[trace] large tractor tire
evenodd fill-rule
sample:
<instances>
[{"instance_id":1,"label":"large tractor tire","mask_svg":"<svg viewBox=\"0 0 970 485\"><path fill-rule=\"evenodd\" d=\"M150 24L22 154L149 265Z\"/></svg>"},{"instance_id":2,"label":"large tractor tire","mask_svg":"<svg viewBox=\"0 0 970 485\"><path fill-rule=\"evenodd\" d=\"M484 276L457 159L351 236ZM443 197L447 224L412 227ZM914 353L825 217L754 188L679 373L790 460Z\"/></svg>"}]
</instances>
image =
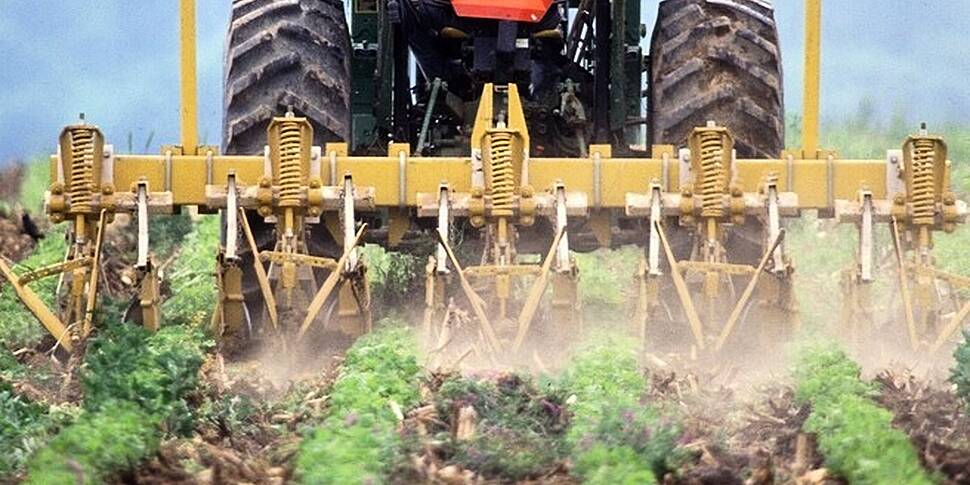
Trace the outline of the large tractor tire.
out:
<instances>
[{"instance_id":1,"label":"large tractor tire","mask_svg":"<svg viewBox=\"0 0 970 485\"><path fill-rule=\"evenodd\" d=\"M224 118L223 148L226 154L261 155L266 144L267 128L272 118L291 110L298 116L309 118L314 130L314 146L348 140L350 129L350 67L351 47L343 0L234 0L225 51ZM253 267L254 256L247 244L240 244L240 254L243 271L243 289L253 331L259 331L264 313L264 304ZM322 223L312 227L307 237L308 250L314 255L336 257L340 254L339 247ZM272 249L276 239L273 228L254 212L248 217L259 251Z\"/></svg>"},{"instance_id":2,"label":"large tractor tire","mask_svg":"<svg viewBox=\"0 0 970 485\"><path fill-rule=\"evenodd\" d=\"M692 129L712 121L729 128L734 136L738 156L742 158L777 158L784 147L784 116L782 67L777 28L771 3L765 0L665 0L660 3L658 17L652 38L651 55L652 62L650 126L651 142L684 146Z\"/></svg>"},{"instance_id":3,"label":"large tractor tire","mask_svg":"<svg viewBox=\"0 0 970 485\"><path fill-rule=\"evenodd\" d=\"M290 108L299 116L306 116L314 126L314 144L320 146L328 142L348 140L350 127L350 40L342 0L235 0L233 4L232 18L226 43L224 117L224 147L227 154L260 155L266 142L266 130L271 117L282 116Z\"/></svg>"}]
</instances>

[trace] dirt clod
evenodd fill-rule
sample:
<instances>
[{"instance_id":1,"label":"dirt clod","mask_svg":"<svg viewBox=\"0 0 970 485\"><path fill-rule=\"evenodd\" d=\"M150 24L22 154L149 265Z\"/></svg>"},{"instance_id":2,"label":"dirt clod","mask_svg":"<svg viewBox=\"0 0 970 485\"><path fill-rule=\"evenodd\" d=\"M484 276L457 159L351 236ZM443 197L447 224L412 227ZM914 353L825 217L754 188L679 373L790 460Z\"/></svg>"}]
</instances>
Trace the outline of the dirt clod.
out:
<instances>
[{"instance_id":1,"label":"dirt clod","mask_svg":"<svg viewBox=\"0 0 970 485\"><path fill-rule=\"evenodd\" d=\"M956 395L946 385L918 379L912 373L901 371L885 371L876 376L876 382L881 385L882 391L878 398L880 404L894 413L893 425L908 435L919 453L923 464L927 469L941 473L949 484L970 484L970 417Z\"/></svg>"}]
</instances>

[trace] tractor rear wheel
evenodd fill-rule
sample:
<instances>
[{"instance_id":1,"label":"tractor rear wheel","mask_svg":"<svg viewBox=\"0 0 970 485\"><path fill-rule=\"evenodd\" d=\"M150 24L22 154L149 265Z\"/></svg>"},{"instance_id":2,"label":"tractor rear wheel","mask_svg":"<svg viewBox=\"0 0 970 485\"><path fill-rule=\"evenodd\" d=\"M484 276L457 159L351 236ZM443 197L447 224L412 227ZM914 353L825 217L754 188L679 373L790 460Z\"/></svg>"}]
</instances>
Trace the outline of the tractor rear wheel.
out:
<instances>
[{"instance_id":1,"label":"tractor rear wheel","mask_svg":"<svg viewBox=\"0 0 970 485\"><path fill-rule=\"evenodd\" d=\"M350 40L342 0L235 0L233 4L232 18L226 42L224 100L224 147L227 154L255 155L262 154L269 122L275 116L283 116L290 108L298 116L306 116L314 126L314 145L322 146L327 142L348 140L350 127Z\"/></svg>"},{"instance_id":2,"label":"tractor rear wheel","mask_svg":"<svg viewBox=\"0 0 970 485\"><path fill-rule=\"evenodd\" d=\"M351 47L343 0L234 0L226 44L225 63L223 146L225 153L232 155L261 155L267 142L267 129L272 117L284 115L288 110L309 120L314 130L314 146L348 140L350 129L350 67ZM254 333L260 333L264 311L264 303L253 266L254 256L248 244L240 244L240 255L243 272L243 292ZM306 237L309 252L317 256L340 257L340 248L322 223L311 227ZM259 251L272 250L276 240L273 225L265 223L254 211L248 216ZM322 282L324 275L318 274L316 279Z\"/></svg>"},{"instance_id":3,"label":"tractor rear wheel","mask_svg":"<svg viewBox=\"0 0 970 485\"><path fill-rule=\"evenodd\" d=\"M742 158L776 158L784 148L784 117L782 68L777 29L771 4L764 0L663 0L660 5L651 45L651 96L650 125L651 143L684 146L693 128L705 126L708 120L729 128L734 136L738 156Z\"/></svg>"}]
</instances>

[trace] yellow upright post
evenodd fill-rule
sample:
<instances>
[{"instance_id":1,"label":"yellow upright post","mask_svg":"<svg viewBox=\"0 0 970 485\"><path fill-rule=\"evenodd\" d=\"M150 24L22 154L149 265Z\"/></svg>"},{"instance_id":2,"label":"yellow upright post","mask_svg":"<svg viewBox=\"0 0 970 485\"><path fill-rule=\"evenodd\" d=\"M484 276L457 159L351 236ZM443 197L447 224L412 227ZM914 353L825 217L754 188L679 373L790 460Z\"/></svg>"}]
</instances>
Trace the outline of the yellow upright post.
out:
<instances>
[{"instance_id":1,"label":"yellow upright post","mask_svg":"<svg viewBox=\"0 0 970 485\"><path fill-rule=\"evenodd\" d=\"M197 112L197 95L196 74L197 70L196 47L196 0L180 0L181 85L181 136L183 153L189 155L195 155L198 147Z\"/></svg>"},{"instance_id":2,"label":"yellow upright post","mask_svg":"<svg viewBox=\"0 0 970 485\"><path fill-rule=\"evenodd\" d=\"M821 20L822 0L805 0L805 49L804 84L802 142L803 157L817 159L819 132L821 41Z\"/></svg>"}]
</instances>

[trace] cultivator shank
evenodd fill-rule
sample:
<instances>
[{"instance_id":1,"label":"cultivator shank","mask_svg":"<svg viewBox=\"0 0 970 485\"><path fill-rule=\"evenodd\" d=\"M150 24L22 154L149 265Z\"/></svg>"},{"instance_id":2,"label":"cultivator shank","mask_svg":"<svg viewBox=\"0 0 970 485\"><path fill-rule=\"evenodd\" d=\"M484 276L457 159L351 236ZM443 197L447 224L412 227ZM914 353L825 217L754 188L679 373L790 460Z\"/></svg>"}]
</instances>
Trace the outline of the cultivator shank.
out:
<instances>
[{"instance_id":1,"label":"cultivator shank","mask_svg":"<svg viewBox=\"0 0 970 485\"><path fill-rule=\"evenodd\" d=\"M355 211L358 205L369 206L366 190L356 188L349 173L338 181L335 171L329 174L330 185L325 186L321 175L321 149L312 147L313 129L307 120L288 113L285 117L275 118L269 127L262 175L257 177L255 185L239 187L236 171L228 169L224 188L206 187L208 207L224 210L226 233L225 242L219 255L217 272L220 291L220 303L213 316L213 330L225 340L246 338L253 330L252 318L244 301L238 242L243 238L253 255L253 267L265 306L264 311L273 331L278 335L285 330L296 332L297 328L283 328L280 315L303 322L298 328L297 338L305 336L334 291L338 291L339 329L345 333L356 337L370 329L369 293L366 283L366 267L356 252L365 228L357 232ZM338 259L310 254L308 242L309 225L326 224L336 240L343 242L343 255ZM272 250L259 250L249 220L249 211L275 225L275 243ZM329 276L318 285L317 271L326 271ZM244 238L238 236L241 227Z\"/></svg>"},{"instance_id":2,"label":"cultivator shank","mask_svg":"<svg viewBox=\"0 0 970 485\"><path fill-rule=\"evenodd\" d=\"M100 282L103 277L101 270L102 247L106 225L112 222L117 213L135 214L138 222L138 257L134 269L139 303L132 318L140 321L149 329L157 329L159 322L160 282L156 265L149 252L148 227L150 193L147 182L140 178L130 181L128 193L116 193L113 146L106 144L98 127L84 123L82 114L81 123L64 128L51 168L52 182L47 196L46 207L52 222L70 222L69 245L63 262L18 275L1 260L0 271L26 306L65 350L70 351L91 332ZM52 309L27 285L33 281L58 276L56 311Z\"/></svg>"},{"instance_id":3,"label":"cultivator shank","mask_svg":"<svg viewBox=\"0 0 970 485\"><path fill-rule=\"evenodd\" d=\"M949 233L965 220L966 206L950 189L951 164L947 158L947 146L941 138L928 136L924 125L919 134L907 139L901 150L890 150L887 154L887 185L893 196L888 200L877 200L867 187L861 188L855 201L839 201L835 207L839 221L855 223L859 229L859 242L856 265L843 274L843 285L846 295L842 314L859 341L870 336L881 327L871 309L871 286L875 279L874 228L877 223L889 224L893 245L899 295L902 303L907 340L912 350L935 353L958 332L970 311L970 301L961 302L960 292L970 287L970 279L938 269L933 254L933 233L941 231Z\"/></svg>"},{"instance_id":4,"label":"cultivator shank","mask_svg":"<svg viewBox=\"0 0 970 485\"><path fill-rule=\"evenodd\" d=\"M568 218L567 192L560 182L539 195L529 183L529 136L516 85L498 87L489 84L483 93L472 138L471 185L469 193L453 193L448 183L443 182L435 199L433 194L419 194L419 199L430 202L427 206L419 206L419 216L438 218L439 252L428 264L425 328L430 330L444 307L445 287L455 276L480 325L481 336L487 349L494 352L521 347L547 287L552 283L554 293L552 307L557 322L565 329L578 326L577 271L569 255L568 238L564 237ZM463 267L448 242L450 219L456 215L466 216L472 226L482 231L486 246L479 265ZM517 248L518 227L534 226L537 217L547 218L556 232L543 264L520 264ZM531 286L514 319L511 312L515 281L519 279L531 279ZM488 293L489 299L481 297L472 280ZM456 207L452 199L464 201ZM450 274L449 263L454 271L454 277Z\"/></svg>"},{"instance_id":5,"label":"cultivator shank","mask_svg":"<svg viewBox=\"0 0 970 485\"><path fill-rule=\"evenodd\" d=\"M648 194L630 194L627 199L627 216L646 218L651 232L646 253L637 273L639 284L638 320L641 335L646 335L648 322L657 318L662 311L670 312L660 294L661 253L666 261L677 300L689 325L696 348L703 351L716 336L715 347L719 351L729 338L751 299L763 272L768 272L772 282L761 286L761 301L786 315L792 311L790 265L783 251L782 217L798 216L800 207L797 193L779 191L779 171L763 171L747 193L737 169L731 134L725 129L710 123L705 127L695 129L689 140L689 149L681 150L679 169L680 190L678 194L666 192L662 181L654 181ZM736 228L743 228L752 221L757 221L762 233L757 235L766 250L757 266L730 261L725 241L727 234ZM673 221L693 235L688 259L678 260L664 231L666 220ZM749 284L738 299L734 283L737 277L748 278ZM734 308L727 320L720 322L725 304ZM695 296L703 299L702 311L698 311L694 300ZM700 288L692 293L690 286ZM669 160L669 154L664 153L664 160Z\"/></svg>"}]
</instances>

